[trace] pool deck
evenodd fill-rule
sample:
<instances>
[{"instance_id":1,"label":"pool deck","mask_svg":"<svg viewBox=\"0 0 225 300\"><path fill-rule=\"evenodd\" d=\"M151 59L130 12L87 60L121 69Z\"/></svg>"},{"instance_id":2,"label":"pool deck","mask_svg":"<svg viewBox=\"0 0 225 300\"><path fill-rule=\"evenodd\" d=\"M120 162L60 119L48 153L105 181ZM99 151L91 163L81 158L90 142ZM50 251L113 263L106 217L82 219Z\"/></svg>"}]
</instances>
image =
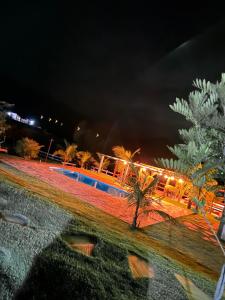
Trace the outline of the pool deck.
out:
<instances>
[{"instance_id":1,"label":"pool deck","mask_svg":"<svg viewBox=\"0 0 225 300\"><path fill-rule=\"evenodd\" d=\"M52 167L56 167L76 171L101 181L115 186L119 188L118 182L113 177L103 174L93 173L95 172L77 168L56 164L52 164L35 161L31 161L19 158L7 156L0 157L1 161L16 168L17 169L37 178L47 183L52 186L69 193L75 196L81 200L90 204L102 210L107 213L116 217L130 224L132 222L132 218L134 211L134 207L129 206L127 200L124 198L115 197L80 182L74 180L49 168ZM154 204L154 207L168 213L175 218L191 214L193 213L189 210L185 209L162 200L162 205ZM163 221L163 220L158 214L153 214L150 216L141 216L139 226L143 227Z\"/></svg>"}]
</instances>

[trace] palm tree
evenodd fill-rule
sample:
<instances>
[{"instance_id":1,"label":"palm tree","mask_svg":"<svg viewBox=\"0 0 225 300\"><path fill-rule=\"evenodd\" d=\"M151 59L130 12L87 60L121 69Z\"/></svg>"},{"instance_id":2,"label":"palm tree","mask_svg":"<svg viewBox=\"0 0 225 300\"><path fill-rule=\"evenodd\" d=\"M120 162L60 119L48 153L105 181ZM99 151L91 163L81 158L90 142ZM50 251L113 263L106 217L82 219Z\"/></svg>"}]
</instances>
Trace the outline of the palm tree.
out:
<instances>
[{"instance_id":1,"label":"palm tree","mask_svg":"<svg viewBox=\"0 0 225 300\"><path fill-rule=\"evenodd\" d=\"M143 180L140 180L138 169L131 160L130 163L131 168L133 175L128 178L128 201L131 205L135 206L135 209L133 219L131 226L132 229L135 229L139 227L140 222L138 223L139 216L143 214L148 215L154 213L158 214L162 217L167 219L172 220L171 216L163 211L157 209L153 207L153 203L160 203L160 199L154 199L150 197L159 179L156 176L149 184L149 175L147 171Z\"/></svg>"},{"instance_id":2,"label":"palm tree","mask_svg":"<svg viewBox=\"0 0 225 300\"><path fill-rule=\"evenodd\" d=\"M76 156L77 150L77 145L75 144L69 144L65 139L66 148L65 150L61 149L57 150L53 153L53 155L60 156L63 160L65 162L69 162L73 160Z\"/></svg>"},{"instance_id":3,"label":"palm tree","mask_svg":"<svg viewBox=\"0 0 225 300\"><path fill-rule=\"evenodd\" d=\"M124 160L124 162L120 161L116 161L114 172L118 172L120 174L122 182L123 181L125 181L129 170L129 165L126 166L126 161L132 161L135 155L140 153L140 148L136 149L133 153L129 150L127 150L122 146L115 146L112 148L112 152L113 150L115 156L122 160Z\"/></svg>"},{"instance_id":4,"label":"palm tree","mask_svg":"<svg viewBox=\"0 0 225 300\"><path fill-rule=\"evenodd\" d=\"M129 150L127 150L122 146L114 146L112 149L113 153L114 151L115 156L121 159L126 160L132 160L135 155L140 153L140 148L136 149L133 153Z\"/></svg>"},{"instance_id":5,"label":"palm tree","mask_svg":"<svg viewBox=\"0 0 225 300\"><path fill-rule=\"evenodd\" d=\"M93 156L92 158L92 162L95 167L99 168L101 159L101 155L100 153L96 153L98 158L97 161ZM110 164L110 160L107 158L106 158L103 160L102 169L107 169Z\"/></svg>"},{"instance_id":6,"label":"palm tree","mask_svg":"<svg viewBox=\"0 0 225 300\"><path fill-rule=\"evenodd\" d=\"M81 168L85 168L85 167L87 163L91 158L92 156L90 152L86 151L78 151L76 155L78 159L78 162Z\"/></svg>"}]
</instances>

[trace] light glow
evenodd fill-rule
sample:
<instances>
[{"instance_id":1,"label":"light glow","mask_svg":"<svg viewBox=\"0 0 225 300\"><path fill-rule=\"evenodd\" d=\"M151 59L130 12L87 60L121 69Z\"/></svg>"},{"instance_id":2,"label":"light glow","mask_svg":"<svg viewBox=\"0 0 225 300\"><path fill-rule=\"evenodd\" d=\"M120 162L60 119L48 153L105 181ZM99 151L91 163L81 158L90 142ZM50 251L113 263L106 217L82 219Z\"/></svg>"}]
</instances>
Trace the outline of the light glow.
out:
<instances>
[{"instance_id":1,"label":"light glow","mask_svg":"<svg viewBox=\"0 0 225 300\"><path fill-rule=\"evenodd\" d=\"M31 119L29 121L29 125L33 126L35 123L35 121Z\"/></svg>"}]
</instances>

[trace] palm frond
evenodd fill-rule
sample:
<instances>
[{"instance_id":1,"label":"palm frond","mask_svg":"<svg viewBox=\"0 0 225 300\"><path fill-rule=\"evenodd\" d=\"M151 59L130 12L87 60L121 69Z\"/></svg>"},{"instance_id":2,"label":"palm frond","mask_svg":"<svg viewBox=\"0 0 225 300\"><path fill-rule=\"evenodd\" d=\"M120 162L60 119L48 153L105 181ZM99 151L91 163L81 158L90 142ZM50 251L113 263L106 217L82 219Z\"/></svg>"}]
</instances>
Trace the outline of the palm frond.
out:
<instances>
[{"instance_id":1,"label":"palm frond","mask_svg":"<svg viewBox=\"0 0 225 300\"><path fill-rule=\"evenodd\" d=\"M143 212L143 213L147 215L156 213L157 214L163 218L164 219L170 221L175 224L177 223L175 218L173 217L169 214L161 210L156 209L152 208L150 209L149 209Z\"/></svg>"}]
</instances>

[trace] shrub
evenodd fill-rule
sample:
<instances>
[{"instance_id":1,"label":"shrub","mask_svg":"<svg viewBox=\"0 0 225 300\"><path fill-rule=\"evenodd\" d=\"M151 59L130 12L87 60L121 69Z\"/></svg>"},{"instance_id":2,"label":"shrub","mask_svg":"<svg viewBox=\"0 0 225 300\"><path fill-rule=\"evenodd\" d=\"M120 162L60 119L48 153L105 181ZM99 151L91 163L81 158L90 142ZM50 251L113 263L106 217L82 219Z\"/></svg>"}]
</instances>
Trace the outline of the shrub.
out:
<instances>
[{"instance_id":1,"label":"shrub","mask_svg":"<svg viewBox=\"0 0 225 300\"><path fill-rule=\"evenodd\" d=\"M39 145L39 143L32 139L30 139L26 137L20 140L18 140L15 149L16 153L21 156L27 159L37 158L40 150L43 146Z\"/></svg>"}]
</instances>

